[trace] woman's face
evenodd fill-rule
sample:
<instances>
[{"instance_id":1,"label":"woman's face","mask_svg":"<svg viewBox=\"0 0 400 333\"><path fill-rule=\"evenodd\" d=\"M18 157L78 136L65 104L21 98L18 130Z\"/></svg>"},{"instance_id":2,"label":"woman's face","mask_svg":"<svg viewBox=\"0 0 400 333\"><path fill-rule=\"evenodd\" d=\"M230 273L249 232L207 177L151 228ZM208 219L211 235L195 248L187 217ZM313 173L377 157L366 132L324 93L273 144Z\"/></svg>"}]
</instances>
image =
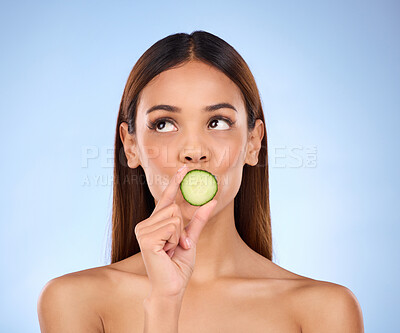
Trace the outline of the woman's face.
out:
<instances>
[{"instance_id":1,"label":"woman's face","mask_svg":"<svg viewBox=\"0 0 400 333\"><path fill-rule=\"evenodd\" d=\"M263 131L262 121L257 119L256 128L257 135L253 138L247 129L247 116L240 89L224 74L213 67L198 61L192 61L180 67L164 71L147 84L140 94L136 118L136 136L130 136L132 141L123 140L125 152L132 151L136 154L127 154L128 164L132 168L140 164L145 172L149 188L157 204L166 186L179 167L186 163L190 170L195 168L207 170L216 176L219 188L215 198L220 209L232 201L240 188L244 163L255 165L258 160L258 152L261 142ZM180 205L183 217L189 218L197 207L189 205L183 198L179 190L176 203ZM126 123L121 137L126 136ZM133 149L127 149L130 141ZM209 108L220 103L220 107ZM163 109L154 106L163 105Z\"/></svg>"}]
</instances>

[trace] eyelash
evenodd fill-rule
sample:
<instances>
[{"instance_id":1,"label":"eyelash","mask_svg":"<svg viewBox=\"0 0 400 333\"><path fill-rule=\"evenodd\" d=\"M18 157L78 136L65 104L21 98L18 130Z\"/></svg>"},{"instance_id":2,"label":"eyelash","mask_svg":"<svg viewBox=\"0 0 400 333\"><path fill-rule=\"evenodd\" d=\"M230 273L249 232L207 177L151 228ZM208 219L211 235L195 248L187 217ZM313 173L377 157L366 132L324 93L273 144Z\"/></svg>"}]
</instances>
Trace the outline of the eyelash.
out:
<instances>
[{"instance_id":1,"label":"eyelash","mask_svg":"<svg viewBox=\"0 0 400 333\"><path fill-rule=\"evenodd\" d=\"M157 125L161 122L167 121L173 123L173 119L167 117L163 117L158 119L157 118L154 122L150 121L150 126L146 126L151 130L157 131L156 130ZM226 121L229 125L231 127L235 122L232 121L228 118L220 116L215 116L217 117L213 117L210 121L210 123L215 120L222 120Z\"/></svg>"}]
</instances>

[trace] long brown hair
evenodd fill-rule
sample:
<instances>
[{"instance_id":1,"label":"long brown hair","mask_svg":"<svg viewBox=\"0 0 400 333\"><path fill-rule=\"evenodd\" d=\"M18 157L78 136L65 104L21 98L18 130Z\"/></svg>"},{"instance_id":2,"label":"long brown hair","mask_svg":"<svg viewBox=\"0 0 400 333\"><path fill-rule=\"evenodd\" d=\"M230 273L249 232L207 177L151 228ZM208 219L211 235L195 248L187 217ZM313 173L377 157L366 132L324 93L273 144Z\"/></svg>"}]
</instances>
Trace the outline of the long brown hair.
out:
<instances>
[{"instance_id":1,"label":"long brown hair","mask_svg":"<svg viewBox=\"0 0 400 333\"><path fill-rule=\"evenodd\" d=\"M138 60L131 71L122 95L116 127L114 158L114 170L112 222L111 264L140 252L140 248L134 232L136 224L150 216L155 207L154 199L148 187L144 171L140 165L134 169L129 168L120 135L119 129L122 122L127 122L129 134L135 134L136 107L141 90L155 77L162 72L192 60L197 60L213 66L221 71L231 79L240 89L244 97L247 114L247 127L249 132L254 128L256 119L262 119L264 126L264 135L259 155L258 164L254 166L244 165L241 185L237 195L234 200L234 213L236 229L243 240L252 249L272 261L272 243L269 192L267 136L262 106L256 82L247 64L236 50L222 39L208 32L199 30L190 34L184 33L177 33L166 37L153 44Z\"/></svg>"}]
</instances>

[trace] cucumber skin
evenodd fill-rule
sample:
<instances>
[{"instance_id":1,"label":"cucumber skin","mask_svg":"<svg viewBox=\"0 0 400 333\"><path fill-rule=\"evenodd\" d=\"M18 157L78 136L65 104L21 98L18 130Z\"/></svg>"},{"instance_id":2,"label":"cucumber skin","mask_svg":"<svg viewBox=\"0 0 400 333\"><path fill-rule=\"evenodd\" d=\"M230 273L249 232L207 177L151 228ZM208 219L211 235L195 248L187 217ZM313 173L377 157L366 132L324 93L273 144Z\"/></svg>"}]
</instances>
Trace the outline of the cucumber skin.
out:
<instances>
[{"instance_id":1,"label":"cucumber skin","mask_svg":"<svg viewBox=\"0 0 400 333\"><path fill-rule=\"evenodd\" d=\"M183 197L190 205L195 206L201 206L212 200L215 196L218 191L218 182L216 176L211 173L208 171L200 169L193 169L188 172L182 180L180 184L180 189ZM184 194L184 191L182 191L182 185L183 181L187 175L193 172L199 172L197 171L205 172L212 176L215 180L216 184L216 190L213 196L207 201L199 205L194 204L187 200L187 199Z\"/></svg>"}]
</instances>

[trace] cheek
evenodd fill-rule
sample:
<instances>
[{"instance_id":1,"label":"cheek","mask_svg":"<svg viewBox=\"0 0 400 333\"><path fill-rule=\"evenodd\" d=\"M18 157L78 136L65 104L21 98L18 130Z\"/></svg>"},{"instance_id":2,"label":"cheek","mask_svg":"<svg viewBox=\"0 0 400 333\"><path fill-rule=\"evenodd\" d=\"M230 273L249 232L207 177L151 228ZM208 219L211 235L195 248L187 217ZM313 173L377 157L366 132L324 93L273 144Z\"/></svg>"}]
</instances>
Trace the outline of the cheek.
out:
<instances>
[{"instance_id":1,"label":"cheek","mask_svg":"<svg viewBox=\"0 0 400 333\"><path fill-rule=\"evenodd\" d=\"M242 178L242 173L245 153L244 149L243 140L239 137L235 142L231 142L224 147L220 152L222 157L220 160L220 165L217 166L219 176L218 180L219 184L219 190L217 194L216 198L218 201L218 196L221 196L220 200L222 200L227 203L234 199L240 187Z\"/></svg>"},{"instance_id":2,"label":"cheek","mask_svg":"<svg viewBox=\"0 0 400 333\"><path fill-rule=\"evenodd\" d=\"M243 142L239 137L237 140L231 140L228 142L221 142L215 145L214 152L215 166L216 164L217 169L221 171L221 173L225 173L229 170L233 168L242 168L244 159L244 152L245 154Z\"/></svg>"},{"instance_id":3,"label":"cheek","mask_svg":"<svg viewBox=\"0 0 400 333\"><path fill-rule=\"evenodd\" d=\"M141 148L141 153L142 161L145 167L153 170L157 170L160 174L165 172L166 168L170 168L173 169L177 167L176 154L176 145L168 143L167 139L160 143L160 139L156 139L149 137L144 139Z\"/></svg>"},{"instance_id":4,"label":"cheek","mask_svg":"<svg viewBox=\"0 0 400 333\"><path fill-rule=\"evenodd\" d=\"M168 155L173 154L175 148L165 143L161 144L159 140L144 136L140 146L140 157L145 171L147 184L153 197L158 200L162 197L163 192L169 183L170 179L168 175L169 169L171 170L176 169L176 161Z\"/></svg>"},{"instance_id":5,"label":"cheek","mask_svg":"<svg viewBox=\"0 0 400 333\"><path fill-rule=\"evenodd\" d=\"M219 177L218 182L218 192L215 198L220 201L221 200L226 203L234 199L239 190L241 184L242 176L242 167L233 166L227 170ZM236 164L239 165L239 163Z\"/></svg>"}]
</instances>

